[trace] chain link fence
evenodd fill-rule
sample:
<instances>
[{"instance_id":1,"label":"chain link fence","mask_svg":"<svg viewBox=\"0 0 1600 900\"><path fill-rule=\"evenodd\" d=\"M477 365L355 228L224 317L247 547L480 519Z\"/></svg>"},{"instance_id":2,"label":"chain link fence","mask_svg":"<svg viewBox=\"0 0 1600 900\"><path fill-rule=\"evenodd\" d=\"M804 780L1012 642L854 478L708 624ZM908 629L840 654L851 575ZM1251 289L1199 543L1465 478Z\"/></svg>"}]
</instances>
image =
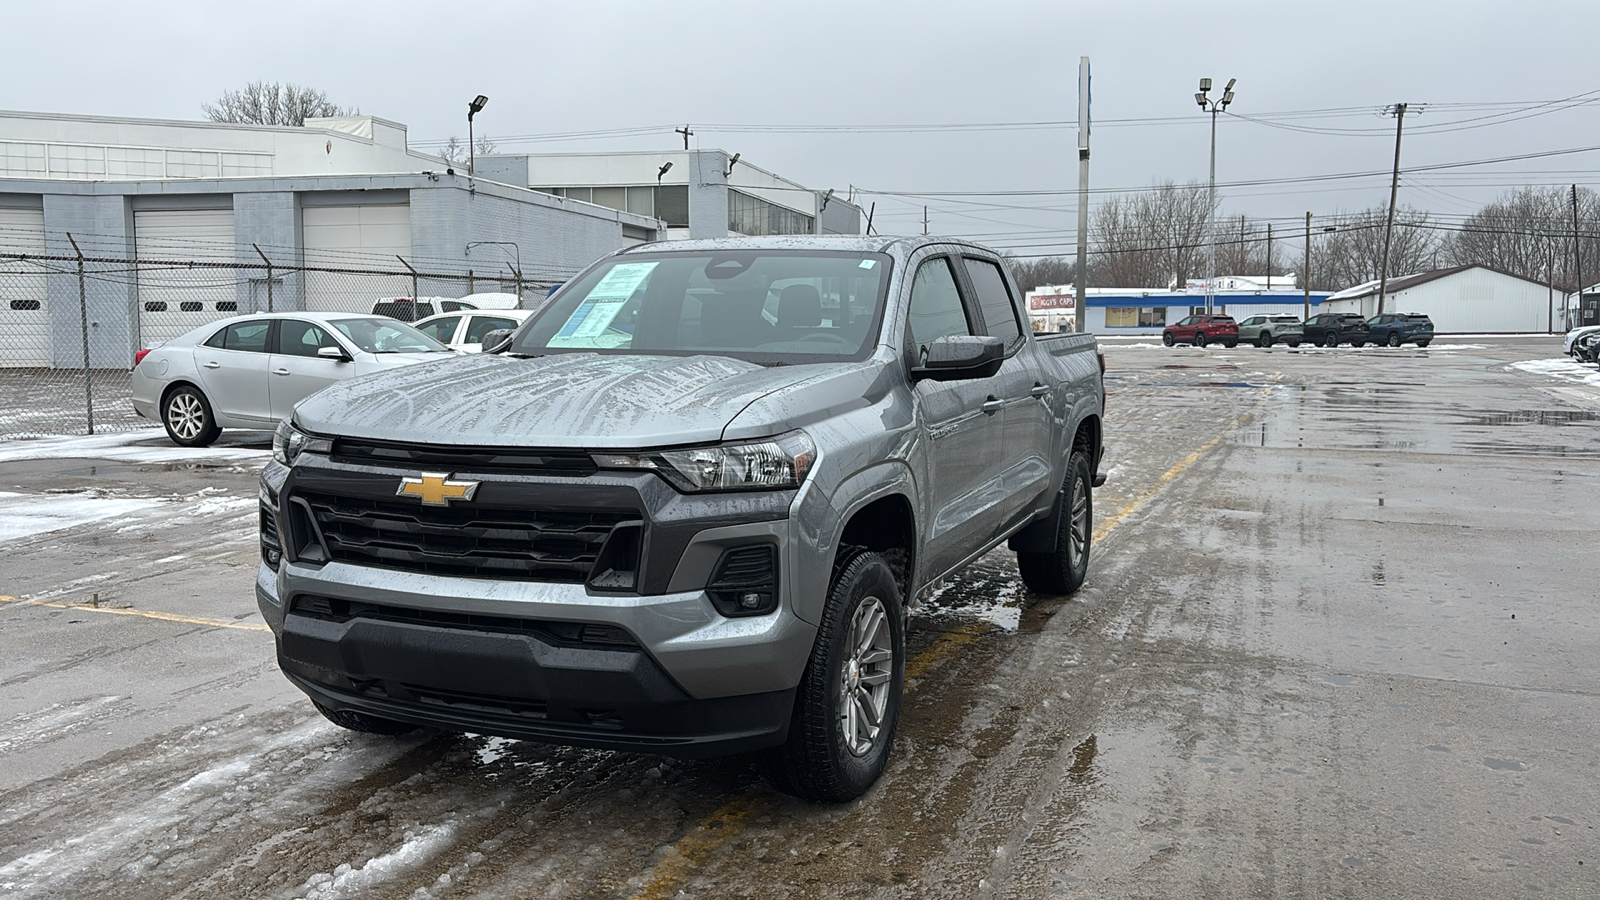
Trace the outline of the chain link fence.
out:
<instances>
[{"instance_id":1,"label":"chain link fence","mask_svg":"<svg viewBox=\"0 0 1600 900\"><path fill-rule=\"evenodd\" d=\"M523 309L537 306L563 277L521 275L509 267L486 277L472 271L434 272L417 270L397 257L395 270L316 267L288 267L257 263L0 253L0 440L116 432L157 426L132 411L130 377L136 351L162 344L202 326L236 315L303 310L371 313L380 302L387 313L444 311L443 299L490 292L515 295ZM422 298L422 303L392 303L397 298Z\"/></svg>"}]
</instances>

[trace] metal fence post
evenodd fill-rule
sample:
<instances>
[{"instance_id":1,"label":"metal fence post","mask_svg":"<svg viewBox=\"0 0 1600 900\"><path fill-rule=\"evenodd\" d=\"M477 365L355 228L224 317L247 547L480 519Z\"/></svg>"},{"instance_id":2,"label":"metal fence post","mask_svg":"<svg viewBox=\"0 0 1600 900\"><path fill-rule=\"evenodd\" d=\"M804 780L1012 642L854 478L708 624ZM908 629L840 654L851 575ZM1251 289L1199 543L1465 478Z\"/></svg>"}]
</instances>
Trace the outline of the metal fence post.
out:
<instances>
[{"instance_id":1,"label":"metal fence post","mask_svg":"<svg viewBox=\"0 0 1600 900\"><path fill-rule=\"evenodd\" d=\"M523 295L523 276L519 268L513 268L515 279L517 302L517 309L525 309Z\"/></svg>"},{"instance_id":2,"label":"metal fence post","mask_svg":"<svg viewBox=\"0 0 1600 900\"><path fill-rule=\"evenodd\" d=\"M252 243L252 246L263 260L267 267L266 274L266 295L267 305L266 310L269 314L274 311L273 298L273 266L271 262L261 250L257 244Z\"/></svg>"},{"instance_id":3,"label":"metal fence post","mask_svg":"<svg viewBox=\"0 0 1600 900\"><path fill-rule=\"evenodd\" d=\"M468 295L475 293L475 279L473 270L469 269L467 273Z\"/></svg>"},{"instance_id":4,"label":"metal fence post","mask_svg":"<svg viewBox=\"0 0 1600 900\"><path fill-rule=\"evenodd\" d=\"M80 326L82 343L84 384L85 390L85 408L87 431L89 435L94 435L92 381L90 365L90 356L88 330L85 269L84 256L70 231L67 235L77 257L76 263L80 309Z\"/></svg>"},{"instance_id":5,"label":"metal fence post","mask_svg":"<svg viewBox=\"0 0 1600 900\"><path fill-rule=\"evenodd\" d=\"M412 285L412 300L414 305L420 302L418 282L418 273L412 266L401 257L397 255L397 259L407 268L411 275Z\"/></svg>"}]
</instances>

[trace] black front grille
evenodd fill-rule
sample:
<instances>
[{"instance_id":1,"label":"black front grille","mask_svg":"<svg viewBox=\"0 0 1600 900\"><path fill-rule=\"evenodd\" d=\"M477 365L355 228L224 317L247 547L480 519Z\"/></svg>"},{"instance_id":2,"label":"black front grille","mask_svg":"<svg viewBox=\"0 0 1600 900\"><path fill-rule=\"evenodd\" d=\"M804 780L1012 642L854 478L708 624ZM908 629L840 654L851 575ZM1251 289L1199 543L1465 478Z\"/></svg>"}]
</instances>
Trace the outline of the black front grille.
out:
<instances>
[{"instance_id":1,"label":"black front grille","mask_svg":"<svg viewBox=\"0 0 1600 900\"><path fill-rule=\"evenodd\" d=\"M625 629L611 624L563 622L395 606L301 594L293 601L292 612L312 618L341 623L362 619L482 632L528 635L552 644L600 646L613 649L638 649L638 644Z\"/></svg>"},{"instance_id":2,"label":"black front grille","mask_svg":"<svg viewBox=\"0 0 1600 900\"><path fill-rule=\"evenodd\" d=\"M361 465L401 466L409 468L458 472L509 473L533 473L561 476L589 476L599 470L588 454L580 450L545 450L518 448L494 448L450 447L338 438L333 443L332 458L336 461Z\"/></svg>"},{"instance_id":3,"label":"black front grille","mask_svg":"<svg viewBox=\"0 0 1600 900\"><path fill-rule=\"evenodd\" d=\"M452 507L428 507L411 500L382 500L296 491L293 498L308 504L331 560L405 571L455 576L580 583L588 578L613 527L622 522L640 519L639 513L629 510L580 511L505 509L467 505Z\"/></svg>"}]
</instances>

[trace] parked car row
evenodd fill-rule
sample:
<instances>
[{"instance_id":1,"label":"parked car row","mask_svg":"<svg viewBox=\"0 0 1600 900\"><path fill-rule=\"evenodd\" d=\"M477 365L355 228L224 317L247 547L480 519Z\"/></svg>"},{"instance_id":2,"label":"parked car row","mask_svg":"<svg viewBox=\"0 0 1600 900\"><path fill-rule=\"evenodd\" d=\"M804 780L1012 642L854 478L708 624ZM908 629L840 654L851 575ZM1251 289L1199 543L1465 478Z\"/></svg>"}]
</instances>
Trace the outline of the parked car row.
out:
<instances>
[{"instance_id":1,"label":"parked car row","mask_svg":"<svg viewBox=\"0 0 1600 900\"><path fill-rule=\"evenodd\" d=\"M1162 343L1169 347L1181 343L1204 347L1215 342L1231 348L1242 342L1268 348L1277 342L1296 348L1304 342L1317 346L1332 348L1346 343L1359 348L1369 343L1398 347L1407 343L1426 348L1434 337L1433 323L1427 315L1419 313L1389 313L1377 315L1369 320L1356 313L1324 313L1312 316L1303 323L1295 316L1286 314L1254 315L1236 323L1231 316L1209 314L1189 316L1163 330Z\"/></svg>"}]
</instances>

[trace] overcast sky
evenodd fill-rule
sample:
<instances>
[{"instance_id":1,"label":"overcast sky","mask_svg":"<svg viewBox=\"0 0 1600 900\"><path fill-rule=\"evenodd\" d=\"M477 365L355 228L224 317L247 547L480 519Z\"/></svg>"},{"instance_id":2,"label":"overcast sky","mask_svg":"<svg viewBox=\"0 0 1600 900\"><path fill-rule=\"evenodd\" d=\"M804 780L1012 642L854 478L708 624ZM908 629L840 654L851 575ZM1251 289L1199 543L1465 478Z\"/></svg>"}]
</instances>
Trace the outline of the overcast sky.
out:
<instances>
[{"instance_id":1,"label":"overcast sky","mask_svg":"<svg viewBox=\"0 0 1600 900\"><path fill-rule=\"evenodd\" d=\"M934 233L967 235L1025 254L1070 251L1075 220L1073 195L908 197L903 193L1072 191L1077 185L1072 127L882 132L884 126L1074 121L1078 58L1092 57L1094 90L1091 186L1098 192L1207 177L1209 120L1192 99L1200 76L1238 80L1232 111L1271 123L1224 117L1218 127L1218 175L1225 212L1275 220L1282 231L1298 227L1306 210L1321 215L1386 203L1395 123L1377 112L1397 100L1427 107L1406 126L1403 168L1600 145L1600 71L1592 47L1600 25L1600 2L1292 2L1223 4L1107 2L607 2L425 4L400 2L124 3L12 4L4 14L0 109L192 119L222 91L261 78L322 88L334 101L407 125L413 143L465 134L465 102L479 92L492 98L476 126L505 150L553 151L682 147L671 128L690 123L699 147L719 147L810 187L897 193L858 193L880 233L919 232L925 202ZM1517 183L1600 185L1600 150L1530 161L1402 175L1401 201L1455 220ZM513 137L661 126L641 135L552 142ZM1380 173L1357 179L1227 186L1342 173ZM751 126L818 126L812 131L772 131Z\"/></svg>"}]
</instances>

